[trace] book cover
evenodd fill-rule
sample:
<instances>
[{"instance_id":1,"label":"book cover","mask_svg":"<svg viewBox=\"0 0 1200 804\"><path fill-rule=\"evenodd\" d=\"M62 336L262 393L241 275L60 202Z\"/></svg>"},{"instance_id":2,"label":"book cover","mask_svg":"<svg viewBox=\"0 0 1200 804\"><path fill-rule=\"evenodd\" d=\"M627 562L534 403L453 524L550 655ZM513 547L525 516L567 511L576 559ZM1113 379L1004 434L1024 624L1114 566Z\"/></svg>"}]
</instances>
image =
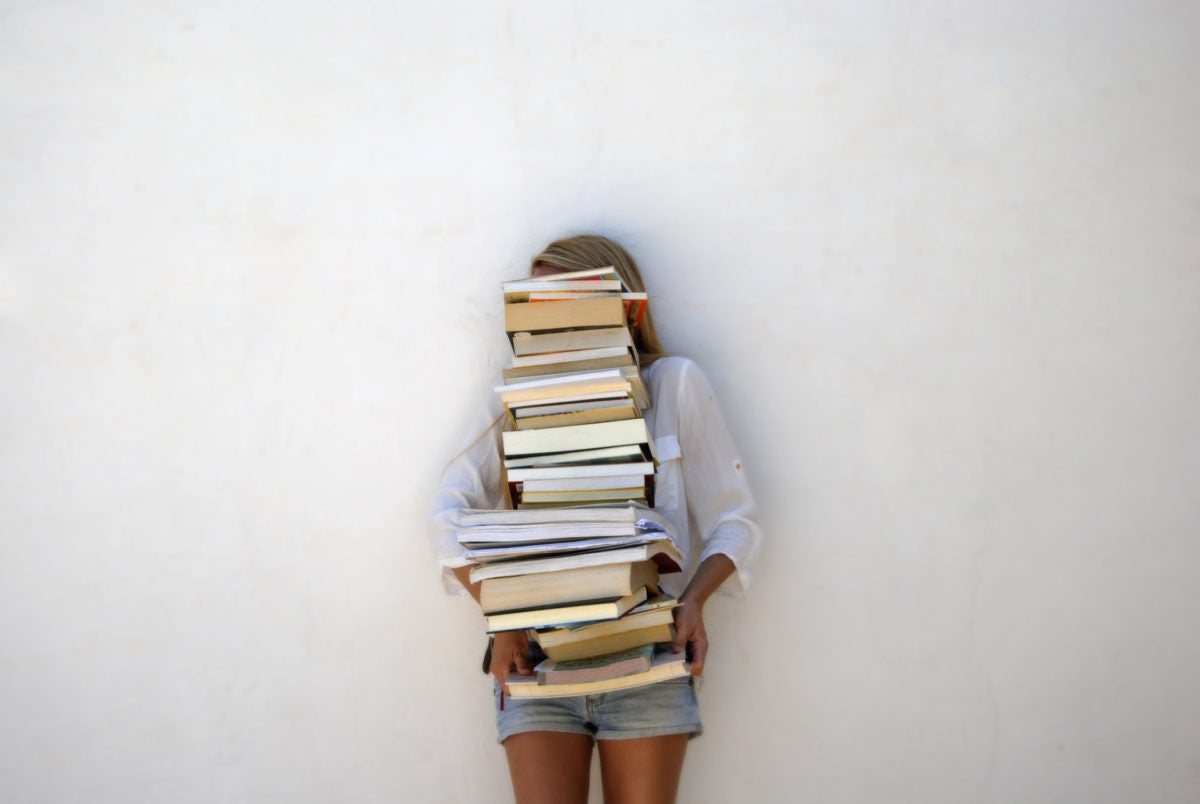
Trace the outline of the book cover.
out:
<instances>
[{"instance_id":1,"label":"book cover","mask_svg":"<svg viewBox=\"0 0 1200 804\"><path fill-rule=\"evenodd\" d=\"M553 684L600 681L645 672L650 669L655 651L654 644L648 644L590 657L564 660L548 659L538 664L534 669L539 684Z\"/></svg>"},{"instance_id":2,"label":"book cover","mask_svg":"<svg viewBox=\"0 0 1200 804\"><path fill-rule=\"evenodd\" d=\"M525 455L564 452L615 446L645 445L653 457L653 442L643 418L577 425L541 430L517 431L506 431L501 434L505 457Z\"/></svg>"},{"instance_id":3,"label":"book cover","mask_svg":"<svg viewBox=\"0 0 1200 804\"><path fill-rule=\"evenodd\" d=\"M649 560L501 577L482 580L480 587L480 604L485 613L567 604L581 600L611 598L628 595L643 587L656 587L659 578L656 566Z\"/></svg>"}]
</instances>

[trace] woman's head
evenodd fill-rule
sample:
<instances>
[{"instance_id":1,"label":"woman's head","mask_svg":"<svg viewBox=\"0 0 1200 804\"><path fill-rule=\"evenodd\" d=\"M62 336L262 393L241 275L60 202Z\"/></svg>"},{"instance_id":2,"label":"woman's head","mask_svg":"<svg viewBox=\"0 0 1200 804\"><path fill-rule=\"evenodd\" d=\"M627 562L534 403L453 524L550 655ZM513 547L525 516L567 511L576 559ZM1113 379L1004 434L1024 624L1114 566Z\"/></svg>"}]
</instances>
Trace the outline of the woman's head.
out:
<instances>
[{"instance_id":1,"label":"woman's head","mask_svg":"<svg viewBox=\"0 0 1200 804\"><path fill-rule=\"evenodd\" d=\"M554 241L532 260L531 273L536 276L568 271L607 267L614 267L630 291L645 292L645 285L635 259L619 244L603 236L583 234ZM663 354L663 348L657 337L649 308L647 308L641 323L633 335L644 366Z\"/></svg>"}]
</instances>

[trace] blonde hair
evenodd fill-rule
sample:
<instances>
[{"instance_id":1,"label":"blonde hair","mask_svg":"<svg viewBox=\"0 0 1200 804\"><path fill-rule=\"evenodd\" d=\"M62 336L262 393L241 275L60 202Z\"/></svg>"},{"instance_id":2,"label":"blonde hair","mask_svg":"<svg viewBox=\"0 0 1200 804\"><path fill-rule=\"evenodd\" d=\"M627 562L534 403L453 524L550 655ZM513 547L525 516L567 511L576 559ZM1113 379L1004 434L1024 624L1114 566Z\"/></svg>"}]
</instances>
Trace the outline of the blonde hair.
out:
<instances>
[{"instance_id":1,"label":"blonde hair","mask_svg":"<svg viewBox=\"0 0 1200 804\"><path fill-rule=\"evenodd\" d=\"M645 285L636 261L621 245L605 237L591 234L583 234L554 241L532 260L532 268L544 265L568 271L611 266L615 268L630 291L645 292ZM648 305L641 323L633 332L642 365L646 366L658 358L664 356L664 350L655 329L651 312Z\"/></svg>"}]
</instances>

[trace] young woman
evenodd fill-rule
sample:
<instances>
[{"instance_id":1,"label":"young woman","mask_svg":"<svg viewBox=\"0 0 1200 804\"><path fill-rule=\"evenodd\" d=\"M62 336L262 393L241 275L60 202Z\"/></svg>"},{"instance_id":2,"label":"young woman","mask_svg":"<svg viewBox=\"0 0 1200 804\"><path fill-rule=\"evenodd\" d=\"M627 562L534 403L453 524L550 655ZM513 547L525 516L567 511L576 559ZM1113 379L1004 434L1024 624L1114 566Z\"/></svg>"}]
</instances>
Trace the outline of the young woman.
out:
<instances>
[{"instance_id":1,"label":"young woman","mask_svg":"<svg viewBox=\"0 0 1200 804\"><path fill-rule=\"evenodd\" d=\"M592 748L598 745L605 802L674 802L688 740L702 731L693 679L702 672L708 648L703 616L705 603L717 589L739 596L749 582L748 570L758 550L761 537L755 506L739 459L710 386L696 365L683 357L664 357L649 312L634 334L652 404L644 415L659 457L654 506L677 527L677 545L685 558L686 572L662 576L662 588L684 603L675 609L676 651L687 651L694 677L619 692L578 698L512 700L503 695L510 674L531 674L528 639L522 630L495 635L488 668L495 677L498 735L506 751L517 802L587 802ZM470 568L456 539L455 516L463 508L496 508L502 506L500 434L508 419L500 412L485 433L448 465L433 510L435 539L448 590L479 595L467 577ZM532 262L532 276L614 265L630 290L645 290L636 261L617 243L596 235L584 235L553 242Z\"/></svg>"}]
</instances>

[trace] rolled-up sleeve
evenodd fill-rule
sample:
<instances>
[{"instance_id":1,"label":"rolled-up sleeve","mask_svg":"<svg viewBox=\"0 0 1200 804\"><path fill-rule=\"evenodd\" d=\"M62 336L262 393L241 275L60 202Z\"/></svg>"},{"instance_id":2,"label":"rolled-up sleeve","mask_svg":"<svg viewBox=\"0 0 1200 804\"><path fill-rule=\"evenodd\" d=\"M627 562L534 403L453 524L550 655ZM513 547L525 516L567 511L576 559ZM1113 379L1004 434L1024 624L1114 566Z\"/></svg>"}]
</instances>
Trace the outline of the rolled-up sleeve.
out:
<instances>
[{"instance_id":1,"label":"rolled-up sleeve","mask_svg":"<svg viewBox=\"0 0 1200 804\"><path fill-rule=\"evenodd\" d=\"M499 443L508 417L492 408L473 431L479 436L447 465L433 503L430 516L431 532L446 591L453 594L461 594L466 591L451 570L468 565L464 549L457 541L458 519L459 512L465 509L495 509L503 506L502 466Z\"/></svg>"},{"instance_id":2,"label":"rolled-up sleeve","mask_svg":"<svg viewBox=\"0 0 1200 804\"><path fill-rule=\"evenodd\" d=\"M757 509L740 456L729 433L713 390L704 375L695 364L689 361L681 367L678 404L681 466L688 504L703 546L699 562L714 554L723 554L731 559L737 570L722 586L721 591L737 596L743 595L751 583L750 569L760 549L762 534L757 521Z\"/></svg>"}]
</instances>

